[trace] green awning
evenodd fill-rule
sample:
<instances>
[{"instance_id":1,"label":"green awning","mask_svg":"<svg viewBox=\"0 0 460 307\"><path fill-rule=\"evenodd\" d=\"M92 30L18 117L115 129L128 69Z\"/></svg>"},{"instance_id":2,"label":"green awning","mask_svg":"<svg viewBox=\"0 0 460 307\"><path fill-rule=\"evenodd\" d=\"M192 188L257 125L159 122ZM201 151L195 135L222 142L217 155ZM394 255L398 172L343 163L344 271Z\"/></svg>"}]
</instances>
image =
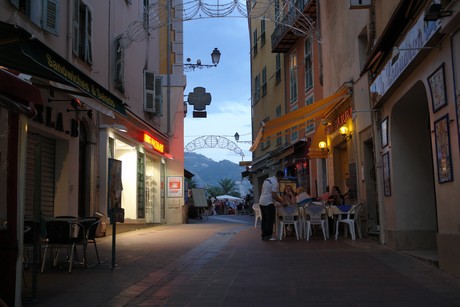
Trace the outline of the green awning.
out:
<instances>
[{"instance_id":1,"label":"green awning","mask_svg":"<svg viewBox=\"0 0 460 307\"><path fill-rule=\"evenodd\" d=\"M0 22L0 65L23 72L27 74L73 86L80 89L85 93L126 117L127 114L123 101L112 93L82 72L58 54L35 38L29 33L23 29L10 24Z\"/></svg>"}]
</instances>

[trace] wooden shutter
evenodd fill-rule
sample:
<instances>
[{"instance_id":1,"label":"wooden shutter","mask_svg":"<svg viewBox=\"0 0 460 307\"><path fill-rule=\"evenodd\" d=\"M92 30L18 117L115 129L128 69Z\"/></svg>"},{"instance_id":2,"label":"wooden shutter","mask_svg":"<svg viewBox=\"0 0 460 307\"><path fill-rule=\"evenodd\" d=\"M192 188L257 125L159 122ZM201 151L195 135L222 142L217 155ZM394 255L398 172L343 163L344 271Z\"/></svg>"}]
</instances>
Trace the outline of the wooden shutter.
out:
<instances>
[{"instance_id":1,"label":"wooden shutter","mask_svg":"<svg viewBox=\"0 0 460 307\"><path fill-rule=\"evenodd\" d=\"M84 58L85 62L92 64L92 43L91 39L92 33L92 14L88 6L86 6L85 9L85 15L86 13L85 20L85 32L86 30L85 37L85 53Z\"/></svg>"},{"instance_id":2,"label":"wooden shutter","mask_svg":"<svg viewBox=\"0 0 460 307\"><path fill-rule=\"evenodd\" d=\"M73 21L72 25L73 27L73 39L72 50L75 56L79 57L80 41L80 30L79 32L80 26L80 0L74 0L74 5L73 10L74 8Z\"/></svg>"},{"instance_id":3,"label":"wooden shutter","mask_svg":"<svg viewBox=\"0 0 460 307\"><path fill-rule=\"evenodd\" d=\"M155 77L153 73L152 72L144 71L144 110L145 112L154 113L156 112L155 105Z\"/></svg>"},{"instance_id":4,"label":"wooden shutter","mask_svg":"<svg viewBox=\"0 0 460 307\"><path fill-rule=\"evenodd\" d=\"M160 76L156 76L155 79L155 111L156 115L162 115L163 98L162 87L162 77Z\"/></svg>"},{"instance_id":5,"label":"wooden shutter","mask_svg":"<svg viewBox=\"0 0 460 307\"><path fill-rule=\"evenodd\" d=\"M42 27L44 30L57 36L59 34L58 32L59 26L58 28L59 18L59 1L57 0L45 0L43 3L43 16Z\"/></svg>"}]
</instances>

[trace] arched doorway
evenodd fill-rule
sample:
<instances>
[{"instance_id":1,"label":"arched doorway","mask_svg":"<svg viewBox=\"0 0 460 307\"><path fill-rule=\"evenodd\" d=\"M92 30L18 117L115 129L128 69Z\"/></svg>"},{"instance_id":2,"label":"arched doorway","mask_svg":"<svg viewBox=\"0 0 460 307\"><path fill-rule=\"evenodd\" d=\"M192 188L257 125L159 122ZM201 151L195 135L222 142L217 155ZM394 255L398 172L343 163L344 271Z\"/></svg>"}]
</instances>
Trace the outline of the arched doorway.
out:
<instances>
[{"instance_id":1,"label":"arched doorway","mask_svg":"<svg viewBox=\"0 0 460 307\"><path fill-rule=\"evenodd\" d=\"M431 138L429 105L425 88L420 80L395 104L389 118L390 144L389 152L390 156L391 183L391 198L386 201L386 205L391 210L386 209L387 214L394 214L389 217L393 222L387 225L388 231L389 243L400 249L436 249L436 237L437 229L436 206Z\"/></svg>"}]
</instances>

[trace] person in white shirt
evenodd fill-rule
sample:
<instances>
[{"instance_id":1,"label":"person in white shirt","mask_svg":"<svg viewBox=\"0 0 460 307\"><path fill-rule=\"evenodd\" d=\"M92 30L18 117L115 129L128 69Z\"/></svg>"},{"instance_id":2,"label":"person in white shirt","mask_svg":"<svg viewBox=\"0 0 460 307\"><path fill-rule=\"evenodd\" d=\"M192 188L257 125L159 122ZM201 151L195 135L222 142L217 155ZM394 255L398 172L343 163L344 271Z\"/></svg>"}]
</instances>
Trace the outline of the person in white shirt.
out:
<instances>
[{"instance_id":1,"label":"person in white shirt","mask_svg":"<svg viewBox=\"0 0 460 307\"><path fill-rule=\"evenodd\" d=\"M275 221L276 213L275 205L275 201L284 204L284 200L279 194L279 181L284 177L284 173L282 171L278 171L275 175L264 180L262 187L261 194L259 199L259 203L261 212L261 232L262 230L261 236L263 241L275 241L277 238L272 237L273 233L273 225Z\"/></svg>"}]
</instances>

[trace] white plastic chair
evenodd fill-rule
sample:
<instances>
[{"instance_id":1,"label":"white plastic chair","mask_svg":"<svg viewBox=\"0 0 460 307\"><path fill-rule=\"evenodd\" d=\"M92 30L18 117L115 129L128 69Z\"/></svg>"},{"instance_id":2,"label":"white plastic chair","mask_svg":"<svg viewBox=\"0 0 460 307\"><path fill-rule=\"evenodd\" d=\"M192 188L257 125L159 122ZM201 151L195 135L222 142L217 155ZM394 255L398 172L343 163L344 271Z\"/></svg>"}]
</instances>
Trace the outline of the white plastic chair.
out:
<instances>
[{"instance_id":1,"label":"white plastic chair","mask_svg":"<svg viewBox=\"0 0 460 307\"><path fill-rule=\"evenodd\" d=\"M342 215L339 215L339 216L336 222L336 229L335 238L337 241L338 235L339 224L342 223L348 225L352 239L352 240L356 240L356 236L355 227L357 228L359 237L360 239L362 238L361 231L361 227L359 218L359 214L362 206L363 206L363 203L359 203L355 205L347 212Z\"/></svg>"},{"instance_id":2,"label":"white plastic chair","mask_svg":"<svg viewBox=\"0 0 460 307\"><path fill-rule=\"evenodd\" d=\"M318 205L312 204L304 207L305 213L305 222L304 220L305 226L305 232L306 240L309 241L309 239L312 234L312 225L321 225L322 232L323 234L324 240L326 240L326 224L325 207L321 205Z\"/></svg>"},{"instance_id":3,"label":"white plastic chair","mask_svg":"<svg viewBox=\"0 0 460 307\"><path fill-rule=\"evenodd\" d=\"M260 205L258 203L254 203L256 204L253 204L252 208L254 212L255 221L254 228L257 228L258 219L259 220L261 221L262 216L261 215Z\"/></svg>"},{"instance_id":4,"label":"white plastic chair","mask_svg":"<svg viewBox=\"0 0 460 307\"><path fill-rule=\"evenodd\" d=\"M279 240L283 240L282 239L284 235L284 226L287 225L294 225L297 240L299 240L299 222L298 218L299 218L298 208L296 207L280 207L279 209L278 207L279 223Z\"/></svg>"}]
</instances>

